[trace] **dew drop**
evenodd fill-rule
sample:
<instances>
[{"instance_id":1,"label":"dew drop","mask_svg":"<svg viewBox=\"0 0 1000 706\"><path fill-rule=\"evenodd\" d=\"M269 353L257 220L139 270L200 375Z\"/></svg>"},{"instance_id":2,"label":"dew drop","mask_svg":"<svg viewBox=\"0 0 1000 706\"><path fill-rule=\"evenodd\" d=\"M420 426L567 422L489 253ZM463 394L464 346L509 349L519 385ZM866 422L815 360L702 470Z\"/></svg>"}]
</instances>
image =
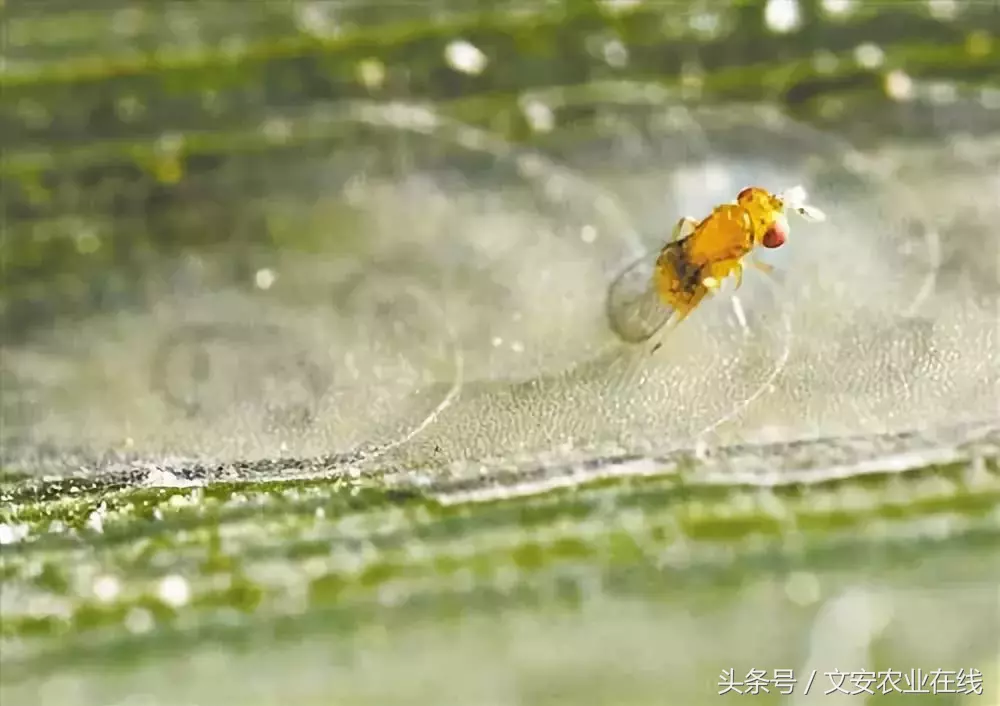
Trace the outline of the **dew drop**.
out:
<instances>
[{"instance_id":1,"label":"dew drop","mask_svg":"<svg viewBox=\"0 0 1000 706\"><path fill-rule=\"evenodd\" d=\"M445 59L450 66L457 71L464 73L476 75L481 73L487 65L487 59L484 53L477 47L465 40L455 40L448 44L445 51Z\"/></svg>"},{"instance_id":2,"label":"dew drop","mask_svg":"<svg viewBox=\"0 0 1000 706\"><path fill-rule=\"evenodd\" d=\"M178 575L169 575L162 580L158 588L158 595L161 601L166 604L176 608L184 605L190 600L190 590L188 582L182 577Z\"/></svg>"},{"instance_id":3,"label":"dew drop","mask_svg":"<svg viewBox=\"0 0 1000 706\"><path fill-rule=\"evenodd\" d=\"M262 290L268 290L274 283L276 279L276 275L273 270L266 268L262 268L255 273L255 283L256 287Z\"/></svg>"},{"instance_id":4,"label":"dew drop","mask_svg":"<svg viewBox=\"0 0 1000 706\"><path fill-rule=\"evenodd\" d=\"M108 603L116 599L120 593L120 583L118 579L112 576L107 575L103 575L94 580L93 593L100 602Z\"/></svg>"},{"instance_id":5,"label":"dew drop","mask_svg":"<svg viewBox=\"0 0 1000 706\"><path fill-rule=\"evenodd\" d=\"M857 46L854 52L855 61L864 68L873 69L882 65L885 57L883 50L875 44L868 43Z\"/></svg>"},{"instance_id":6,"label":"dew drop","mask_svg":"<svg viewBox=\"0 0 1000 706\"><path fill-rule=\"evenodd\" d=\"M777 33L786 33L794 30L799 27L801 21L800 8L797 0L768 0L764 12L764 20L768 28Z\"/></svg>"}]
</instances>

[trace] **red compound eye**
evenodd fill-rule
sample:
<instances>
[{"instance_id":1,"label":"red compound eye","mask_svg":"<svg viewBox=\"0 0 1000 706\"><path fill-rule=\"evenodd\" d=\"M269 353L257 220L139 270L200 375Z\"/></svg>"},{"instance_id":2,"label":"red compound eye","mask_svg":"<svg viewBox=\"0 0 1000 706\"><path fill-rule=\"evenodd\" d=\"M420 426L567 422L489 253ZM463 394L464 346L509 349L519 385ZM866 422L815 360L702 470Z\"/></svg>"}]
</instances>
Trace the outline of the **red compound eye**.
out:
<instances>
[{"instance_id":1,"label":"red compound eye","mask_svg":"<svg viewBox=\"0 0 1000 706\"><path fill-rule=\"evenodd\" d=\"M785 243L788 235L787 226L780 221L773 224L765 233L761 242L764 247L773 249L779 247Z\"/></svg>"}]
</instances>

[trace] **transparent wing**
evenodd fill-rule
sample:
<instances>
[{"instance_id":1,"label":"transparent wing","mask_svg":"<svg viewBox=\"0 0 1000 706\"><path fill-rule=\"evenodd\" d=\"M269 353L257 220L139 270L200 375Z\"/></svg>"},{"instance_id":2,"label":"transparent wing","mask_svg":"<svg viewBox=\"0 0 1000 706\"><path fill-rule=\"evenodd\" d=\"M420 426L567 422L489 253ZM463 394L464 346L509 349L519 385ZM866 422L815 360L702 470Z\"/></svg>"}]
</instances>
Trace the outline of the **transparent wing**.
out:
<instances>
[{"instance_id":1,"label":"transparent wing","mask_svg":"<svg viewBox=\"0 0 1000 706\"><path fill-rule=\"evenodd\" d=\"M825 220L825 214L819 209L808 204L808 195L804 187L797 185L787 190L780 195L781 200L785 203L786 207L795 211L804 218L807 222L820 222Z\"/></svg>"},{"instance_id":2,"label":"transparent wing","mask_svg":"<svg viewBox=\"0 0 1000 706\"><path fill-rule=\"evenodd\" d=\"M654 251L645 255L628 265L612 282L609 287L606 306L609 323L613 331L623 340L630 343L639 343L649 339L667 323L673 313L673 308L663 302L655 289L652 277L658 252Z\"/></svg>"}]
</instances>

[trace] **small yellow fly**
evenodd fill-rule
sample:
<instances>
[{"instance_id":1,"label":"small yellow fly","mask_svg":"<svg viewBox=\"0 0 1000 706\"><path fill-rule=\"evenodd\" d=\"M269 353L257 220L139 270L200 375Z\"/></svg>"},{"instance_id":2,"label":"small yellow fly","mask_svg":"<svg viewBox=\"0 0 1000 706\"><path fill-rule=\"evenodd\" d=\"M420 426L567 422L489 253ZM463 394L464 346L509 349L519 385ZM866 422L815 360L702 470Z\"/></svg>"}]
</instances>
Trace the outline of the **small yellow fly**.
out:
<instances>
[{"instance_id":1,"label":"small yellow fly","mask_svg":"<svg viewBox=\"0 0 1000 706\"><path fill-rule=\"evenodd\" d=\"M825 219L823 212L806 203L807 195L803 187L797 186L778 195L760 187L748 187L739 192L735 201L717 206L700 222L686 215L678 221L667 244L654 256L644 256L625 269L610 285L607 302L607 312L611 327L622 340L632 343L644 342L666 325L671 329L685 319L709 293L717 291L726 277L735 276L737 289L741 285L745 259L755 247L778 248L786 241L790 229L784 212L791 208L809 222L818 222ZM751 265L764 272L770 272L773 267L750 258Z\"/></svg>"}]
</instances>

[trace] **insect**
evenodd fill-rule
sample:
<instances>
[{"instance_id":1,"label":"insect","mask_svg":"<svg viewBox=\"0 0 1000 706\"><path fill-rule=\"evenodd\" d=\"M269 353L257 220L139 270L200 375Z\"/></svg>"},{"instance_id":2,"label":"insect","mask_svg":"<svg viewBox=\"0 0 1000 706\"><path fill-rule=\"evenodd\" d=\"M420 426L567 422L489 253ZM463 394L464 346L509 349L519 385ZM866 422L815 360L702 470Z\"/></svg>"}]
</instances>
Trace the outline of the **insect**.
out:
<instances>
[{"instance_id":1,"label":"insect","mask_svg":"<svg viewBox=\"0 0 1000 706\"><path fill-rule=\"evenodd\" d=\"M607 313L611 327L620 338L629 343L640 343L650 338L666 325L668 330L679 324L711 293L718 291L723 280L730 276L735 277L737 289L741 286L745 260L755 247L777 248L784 244L789 234L786 210L794 210L810 223L825 220L823 212L806 203L807 196L804 187L797 186L777 195L761 187L748 187L739 192L735 201L717 206L700 222L687 215L677 221L669 240L655 256L650 254L632 263L610 285L607 301ZM772 272L773 267L750 257L749 264L766 273Z\"/></svg>"}]
</instances>

